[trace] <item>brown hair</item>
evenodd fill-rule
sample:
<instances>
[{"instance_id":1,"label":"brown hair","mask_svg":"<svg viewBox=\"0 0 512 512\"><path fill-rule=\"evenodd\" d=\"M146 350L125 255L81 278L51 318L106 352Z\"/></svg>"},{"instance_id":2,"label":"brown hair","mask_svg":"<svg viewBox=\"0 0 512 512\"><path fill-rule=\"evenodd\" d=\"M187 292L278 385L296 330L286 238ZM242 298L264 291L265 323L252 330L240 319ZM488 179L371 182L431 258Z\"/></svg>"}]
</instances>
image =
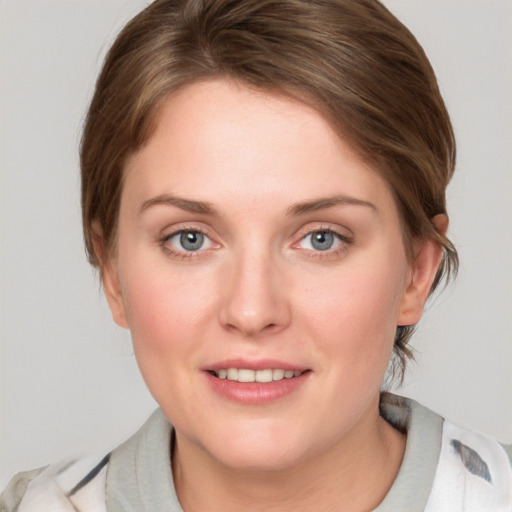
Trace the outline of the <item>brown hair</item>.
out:
<instances>
[{"instance_id":1,"label":"brown hair","mask_svg":"<svg viewBox=\"0 0 512 512\"><path fill-rule=\"evenodd\" d=\"M86 119L81 148L83 226L87 253L92 266L102 265L94 251L95 224L99 226L108 257L115 254L116 231L123 181L123 168L128 157L145 143L151 135L161 106L171 93L192 82L221 76L231 78L250 86L295 97L317 108L343 137L384 177L394 194L402 220L406 249L411 259L413 241L418 238L432 239L442 246L444 255L432 289L457 269L457 253L448 239L437 231L432 222L433 217L445 211L445 192L455 165L455 141L448 114L438 88L435 75L423 50L412 34L378 0L157 0L132 19L121 32L107 55ZM407 345L415 326L398 326L395 343L397 369L402 370L411 352Z\"/></svg>"}]
</instances>

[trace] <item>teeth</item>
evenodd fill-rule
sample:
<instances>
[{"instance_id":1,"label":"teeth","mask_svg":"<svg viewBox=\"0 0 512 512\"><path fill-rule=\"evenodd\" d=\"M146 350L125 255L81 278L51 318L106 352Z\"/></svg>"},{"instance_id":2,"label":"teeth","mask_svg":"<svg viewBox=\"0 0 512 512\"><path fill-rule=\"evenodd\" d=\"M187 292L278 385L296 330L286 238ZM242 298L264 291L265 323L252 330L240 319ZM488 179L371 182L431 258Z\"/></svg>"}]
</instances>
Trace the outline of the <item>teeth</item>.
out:
<instances>
[{"instance_id":1,"label":"teeth","mask_svg":"<svg viewBox=\"0 0 512 512\"><path fill-rule=\"evenodd\" d=\"M284 378L285 370L281 369L274 369L272 373L272 379L276 381L281 380Z\"/></svg>"},{"instance_id":2,"label":"teeth","mask_svg":"<svg viewBox=\"0 0 512 512\"><path fill-rule=\"evenodd\" d=\"M230 380L238 380L238 369L234 368L229 368L231 369L227 369L227 379Z\"/></svg>"},{"instance_id":3,"label":"teeth","mask_svg":"<svg viewBox=\"0 0 512 512\"><path fill-rule=\"evenodd\" d=\"M268 382L272 382L273 378L273 371L269 369L265 369L267 370L260 370L255 372L255 381L258 382L263 383Z\"/></svg>"},{"instance_id":4,"label":"teeth","mask_svg":"<svg viewBox=\"0 0 512 512\"><path fill-rule=\"evenodd\" d=\"M284 378L288 379L299 376L304 372L297 370L298 371L279 369L268 369L253 371L255 370L245 369L230 368L228 369L221 369L215 372L215 374L218 378L245 383L250 383L254 382L265 383L275 381L279 381Z\"/></svg>"},{"instance_id":5,"label":"teeth","mask_svg":"<svg viewBox=\"0 0 512 512\"><path fill-rule=\"evenodd\" d=\"M239 369L238 372L238 379L236 379L240 382L254 382L255 380L255 372L251 370L245 369Z\"/></svg>"}]
</instances>

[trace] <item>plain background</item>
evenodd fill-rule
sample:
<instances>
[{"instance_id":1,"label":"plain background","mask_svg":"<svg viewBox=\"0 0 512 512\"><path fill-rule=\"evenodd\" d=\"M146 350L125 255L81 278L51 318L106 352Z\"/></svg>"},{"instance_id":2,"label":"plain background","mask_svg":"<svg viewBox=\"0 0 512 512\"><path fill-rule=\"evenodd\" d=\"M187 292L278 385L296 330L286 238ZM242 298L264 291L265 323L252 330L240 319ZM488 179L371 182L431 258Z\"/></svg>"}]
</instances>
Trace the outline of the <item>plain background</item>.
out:
<instances>
[{"instance_id":1,"label":"plain background","mask_svg":"<svg viewBox=\"0 0 512 512\"><path fill-rule=\"evenodd\" d=\"M92 93L95 76L108 44L125 21L147 3L140 0L0 0L0 299L0 489L12 473L77 454L108 451L135 430L155 407L136 368L128 334L112 324L97 279L85 261L80 224L77 149L86 105ZM410 367L402 393L417 399L457 423L480 429L504 441L512 442L512 99L512 0L388 0L384 2L414 32L432 60L456 130L459 151L456 176L449 190L450 233L459 250L462 263L458 280L429 306L416 337L417 364Z\"/></svg>"}]
</instances>

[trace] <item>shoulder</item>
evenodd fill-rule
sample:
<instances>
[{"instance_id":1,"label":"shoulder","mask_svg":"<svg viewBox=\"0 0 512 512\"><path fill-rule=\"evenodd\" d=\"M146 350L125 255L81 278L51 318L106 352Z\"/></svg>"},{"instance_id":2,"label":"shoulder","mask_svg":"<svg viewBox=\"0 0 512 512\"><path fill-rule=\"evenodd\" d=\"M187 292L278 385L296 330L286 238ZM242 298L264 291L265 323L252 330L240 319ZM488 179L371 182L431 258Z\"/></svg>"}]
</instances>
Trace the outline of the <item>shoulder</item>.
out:
<instances>
[{"instance_id":1,"label":"shoulder","mask_svg":"<svg viewBox=\"0 0 512 512\"><path fill-rule=\"evenodd\" d=\"M479 512L488 511L496 512L512 510L512 469L510 455L510 447L506 448L494 439L477 431L457 426L445 421L443 427L443 431L440 456L427 510L437 511L441 512L451 510L464 510L468 512Z\"/></svg>"},{"instance_id":2,"label":"shoulder","mask_svg":"<svg viewBox=\"0 0 512 512\"><path fill-rule=\"evenodd\" d=\"M511 450L490 437L477 431L456 426L429 409L410 399L386 393L381 398L381 415L396 428L407 434L407 446L401 468L393 486L378 512L402 510L408 510L413 503L414 509L428 512L512 512L512 485Z\"/></svg>"},{"instance_id":3,"label":"shoulder","mask_svg":"<svg viewBox=\"0 0 512 512\"><path fill-rule=\"evenodd\" d=\"M109 455L102 458L96 456L79 459L66 463L53 465L26 472L21 473L12 478L5 490L0 496L0 512L39 512L49 510L53 512L75 512L79 510L83 512L106 512L105 501L105 484Z\"/></svg>"},{"instance_id":4,"label":"shoulder","mask_svg":"<svg viewBox=\"0 0 512 512\"><path fill-rule=\"evenodd\" d=\"M171 433L172 428L161 411L157 409L141 428L127 440L107 455L91 456L22 473L14 476L0 497L0 512L105 512L109 510L137 511L142 510L156 510L155 505L171 500L166 510L181 510L172 485L172 474L169 457Z\"/></svg>"}]
</instances>

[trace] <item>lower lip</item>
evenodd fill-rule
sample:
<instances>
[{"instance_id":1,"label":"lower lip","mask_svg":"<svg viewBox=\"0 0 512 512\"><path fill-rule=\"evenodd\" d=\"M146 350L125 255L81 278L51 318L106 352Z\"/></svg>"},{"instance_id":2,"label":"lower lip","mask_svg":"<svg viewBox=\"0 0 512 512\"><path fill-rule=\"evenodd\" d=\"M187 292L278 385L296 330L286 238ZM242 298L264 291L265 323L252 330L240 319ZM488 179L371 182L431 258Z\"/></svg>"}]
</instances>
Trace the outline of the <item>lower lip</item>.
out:
<instances>
[{"instance_id":1,"label":"lower lip","mask_svg":"<svg viewBox=\"0 0 512 512\"><path fill-rule=\"evenodd\" d=\"M273 402L283 398L298 390L307 380L311 372L307 371L297 377L264 383L255 382L249 383L243 383L226 379L221 379L208 372L204 372L210 385L216 393L235 402L254 405L261 405Z\"/></svg>"}]
</instances>

